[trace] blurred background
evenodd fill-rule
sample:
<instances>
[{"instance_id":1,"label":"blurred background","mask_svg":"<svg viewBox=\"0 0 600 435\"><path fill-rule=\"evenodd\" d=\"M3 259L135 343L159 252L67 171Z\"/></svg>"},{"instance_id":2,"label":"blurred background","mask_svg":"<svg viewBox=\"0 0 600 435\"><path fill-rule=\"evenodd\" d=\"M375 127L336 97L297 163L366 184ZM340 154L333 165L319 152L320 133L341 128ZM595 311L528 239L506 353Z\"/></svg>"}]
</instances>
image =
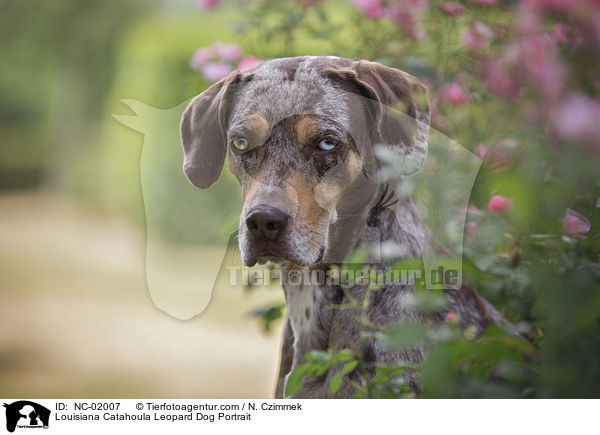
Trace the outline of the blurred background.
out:
<instances>
[{"instance_id":1,"label":"blurred background","mask_svg":"<svg viewBox=\"0 0 600 435\"><path fill-rule=\"evenodd\" d=\"M193 2L111 1L78 2L68 0L54 3L9 1L1 2L0 144L0 352L0 394L4 397L272 397L278 360L279 328L267 334L250 312L262 306L281 304L282 295L279 289L247 291L240 287L219 289L202 315L184 322L157 309L148 293L145 270L146 252L146 220L140 180L140 159L144 136L114 120L112 113L132 114L120 99L134 98L159 109L178 105L208 86L209 82L189 65L193 51L218 39L234 42L233 21L237 17L233 8L210 16ZM171 219L164 210L157 212L157 230L165 243L164 252L217 268L232 225L223 226L222 216L206 216L198 224L204 231L185 231L188 223ZM233 213L239 207L237 186L226 183L202 199ZM195 276L195 291L210 294L214 279ZM168 154L180 173L181 150L176 137ZM185 213L185 203L170 214ZM174 249L169 243L186 242ZM203 217L191 205L196 217Z\"/></svg>"},{"instance_id":2,"label":"blurred background","mask_svg":"<svg viewBox=\"0 0 600 435\"><path fill-rule=\"evenodd\" d=\"M183 103L235 69L248 69L269 58L310 54L375 60L411 72L431 87L432 127L478 155L484 162L471 196L466 223L449 219L439 224L465 235L463 266L467 278L520 329L537 353L511 373L512 386L500 390L483 387L482 372L453 372L448 361L468 357L447 346L426 368L436 381L427 391L430 397L598 397L600 393L600 346L599 221L600 91L598 58L600 5L597 1L491 0L438 1L432 0L174 0L34 1L0 0L0 322L0 394L4 397L271 397L275 380L281 328L280 320L282 299L281 289L229 287L218 282L207 307L197 318L186 312L175 318L155 307L146 282L147 224L152 226L154 252L177 259L169 276L183 276L197 264L217 264L237 220L239 189L226 170L215 188L201 195L182 180L165 176L182 161L180 145L171 133L150 138L131 117L117 120L111 115L140 116L148 107L178 117ZM191 275L182 286L203 295L198 305L207 304L214 277ZM144 168L154 174L142 192L141 150L159 150ZM148 204L162 203L177 194L177 202L154 209L152 223L146 221ZM442 204L446 197L442 188L429 201ZM220 213L201 213L204 206Z\"/></svg>"}]
</instances>

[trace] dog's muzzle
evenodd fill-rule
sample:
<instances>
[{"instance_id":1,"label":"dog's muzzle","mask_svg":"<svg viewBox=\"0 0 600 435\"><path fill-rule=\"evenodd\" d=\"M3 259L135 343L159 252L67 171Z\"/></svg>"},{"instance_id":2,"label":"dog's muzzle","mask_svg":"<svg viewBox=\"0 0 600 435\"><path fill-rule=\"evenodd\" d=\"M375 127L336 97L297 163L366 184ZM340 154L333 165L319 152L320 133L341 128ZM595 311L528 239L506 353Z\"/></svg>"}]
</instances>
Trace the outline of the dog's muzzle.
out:
<instances>
[{"instance_id":1,"label":"dog's muzzle","mask_svg":"<svg viewBox=\"0 0 600 435\"><path fill-rule=\"evenodd\" d=\"M254 253L253 257L258 258L286 258L286 231L289 220L289 216L279 209L271 206L261 204L251 208L248 212L246 218L245 223L250 235L251 249Z\"/></svg>"}]
</instances>

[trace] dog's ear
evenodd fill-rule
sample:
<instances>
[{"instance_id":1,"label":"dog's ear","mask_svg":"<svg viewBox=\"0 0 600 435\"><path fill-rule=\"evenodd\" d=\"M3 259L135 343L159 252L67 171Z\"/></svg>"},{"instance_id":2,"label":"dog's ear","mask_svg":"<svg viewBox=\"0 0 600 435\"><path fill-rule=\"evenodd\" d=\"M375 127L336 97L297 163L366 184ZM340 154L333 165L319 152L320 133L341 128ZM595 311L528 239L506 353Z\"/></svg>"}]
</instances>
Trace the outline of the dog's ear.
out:
<instances>
[{"instance_id":1,"label":"dog's ear","mask_svg":"<svg viewBox=\"0 0 600 435\"><path fill-rule=\"evenodd\" d=\"M400 70L374 62L366 61L353 62L352 67L343 69L331 68L326 70L327 76L336 81L351 92L357 93L364 97L370 117L367 121L372 124L369 128L373 143L385 144L392 150L405 158L405 175L416 172L422 165L426 156L428 146L427 142L430 120L429 100L427 88L411 75Z\"/></svg>"},{"instance_id":2,"label":"dog's ear","mask_svg":"<svg viewBox=\"0 0 600 435\"><path fill-rule=\"evenodd\" d=\"M190 183L199 188L207 188L218 179L224 164L227 146L226 141L226 125L228 121L232 89L238 80L239 73L233 72L229 76L214 84L193 99L183 113L180 125L181 138L184 154L183 170Z\"/></svg>"}]
</instances>

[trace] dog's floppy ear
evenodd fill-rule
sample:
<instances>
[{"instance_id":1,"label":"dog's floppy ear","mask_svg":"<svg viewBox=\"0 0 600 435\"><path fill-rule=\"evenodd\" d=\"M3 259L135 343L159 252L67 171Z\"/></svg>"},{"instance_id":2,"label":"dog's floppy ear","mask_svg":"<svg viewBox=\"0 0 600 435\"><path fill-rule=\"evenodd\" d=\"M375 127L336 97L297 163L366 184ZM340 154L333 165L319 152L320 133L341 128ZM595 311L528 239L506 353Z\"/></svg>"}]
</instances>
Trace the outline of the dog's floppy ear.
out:
<instances>
[{"instance_id":1,"label":"dog's floppy ear","mask_svg":"<svg viewBox=\"0 0 600 435\"><path fill-rule=\"evenodd\" d=\"M430 121L429 99L426 87L411 75L400 70L374 62L366 61L357 61L349 68L337 69L333 68L327 70L327 76L339 82L352 92L358 93L367 98L367 104L373 124L370 131L373 143L385 144L392 150L405 158L405 175L416 172L423 164L428 149L427 138Z\"/></svg>"},{"instance_id":2,"label":"dog's floppy ear","mask_svg":"<svg viewBox=\"0 0 600 435\"><path fill-rule=\"evenodd\" d=\"M237 81L239 73L233 72L229 76L214 84L193 99L183 113L180 125L181 138L184 154L183 170L190 183L199 188L207 188L218 179L224 164L226 152L226 124L228 120L231 92L232 85Z\"/></svg>"}]
</instances>

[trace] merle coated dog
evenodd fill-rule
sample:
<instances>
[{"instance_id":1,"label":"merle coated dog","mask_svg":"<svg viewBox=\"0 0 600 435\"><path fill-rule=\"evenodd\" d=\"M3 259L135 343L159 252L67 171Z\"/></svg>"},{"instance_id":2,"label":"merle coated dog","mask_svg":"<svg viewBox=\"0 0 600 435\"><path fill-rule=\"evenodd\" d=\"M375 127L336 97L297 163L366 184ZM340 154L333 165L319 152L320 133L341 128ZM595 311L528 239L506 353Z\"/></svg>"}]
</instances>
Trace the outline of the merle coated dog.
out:
<instances>
[{"instance_id":1,"label":"merle coated dog","mask_svg":"<svg viewBox=\"0 0 600 435\"><path fill-rule=\"evenodd\" d=\"M383 144L406 160L407 174L419 168L426 156L429 125L429 106L427 90L416 78L402 71L369 61L354 61L342 58L306 56L271 60L247 72L234 72L193 99L181 118L181 134L184 152L184 172L192 184L199 188L207 188L219 178L227 154L229 168L241 184L243 205L239 226L239 246L244 265L269 262L277 263L282 272L293 270L325 270L329 265L341 263L364 242L364 233L375 228L382 242L391 241L402 248L399 258L419 258L434 243L409 197L398 194L393 201L394 188L400 180L378 182L377 172L383 163L374 156L373 144ZM339 286L302 283L297 285L284 285L287 311L276 396L282 398L287 375L314 349L356 349L361 343L364 360L370 364L419 363L424 357L426 346L417 346L398 352L392 352L374 338L361 342L357 314L353 309L333 309L351 295L359 299L365 294L362 286L356 286L346 292ZM406 321L424 321L421 314L403 303L403 296L414 293L414 287L408 283L388 286L371 294L367 310L370 321L383 326ZM479 334L488 324L507 324L506 320L471 288L464 287L445 291L451 309L458 315L462 327L475 327ZM318 379L306 379L296 397L352 397L354 390L352 376L345 376L341 387L333 396L328 386L336 370L330 370ZM394 116L388 107L395 107L402 117ZM418 380L411 383L418 391Z\"/></svg>"}]
</instances>

